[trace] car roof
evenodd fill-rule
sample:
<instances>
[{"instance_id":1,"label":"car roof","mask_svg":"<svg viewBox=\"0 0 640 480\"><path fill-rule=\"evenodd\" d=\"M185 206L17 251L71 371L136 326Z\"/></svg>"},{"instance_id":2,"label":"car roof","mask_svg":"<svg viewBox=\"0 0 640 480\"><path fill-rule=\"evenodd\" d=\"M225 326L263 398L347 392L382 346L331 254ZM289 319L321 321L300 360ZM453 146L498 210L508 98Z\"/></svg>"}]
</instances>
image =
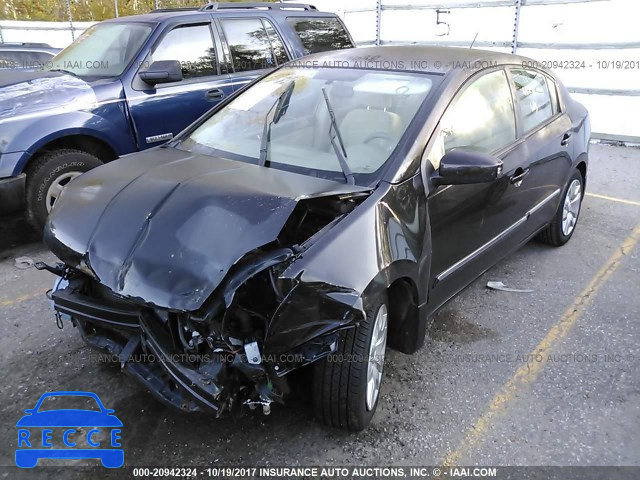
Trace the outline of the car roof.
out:
<instances>
[{"instance_id":1,"label":"car roof","mask_svg":"<svg viewBox=\"0 0 640 480\"><path fill-rule=\"evenodd\" d=\"M166 20L180 17L184 17L217 14L249 14L260 15L269 14L273 15L283 14L288 16L302 14L306 16L313 16L317 15L328 16L335 16L335 14L326 12L320 12L313 5L301 3L279 3L257 2L223 2L219 3L210 3L197 7L186 7L159 9L153 10L148 13L104 20L104 22L116 23L127 22L161 23Z\"/></svg>"},{"instance_id":2,"label":"car roof","mask_svg":"<svg viewBox=\"0 0 640 480\"><path fill-rule=\"evenodd\" d=\"M358 47L358 48L324 52L307 56L290 63L295 64L299 62L306 66L316 63L322 66L333 66L345 68L362 68L417 71L427 73L446 74L455 70L464 70L466 66L471 66L465 70L471 73L484 66L521 63L530 59L516 55L479 49L452 47L417 45L394 45L389 46Z\"/></svg>"}]
</instances>

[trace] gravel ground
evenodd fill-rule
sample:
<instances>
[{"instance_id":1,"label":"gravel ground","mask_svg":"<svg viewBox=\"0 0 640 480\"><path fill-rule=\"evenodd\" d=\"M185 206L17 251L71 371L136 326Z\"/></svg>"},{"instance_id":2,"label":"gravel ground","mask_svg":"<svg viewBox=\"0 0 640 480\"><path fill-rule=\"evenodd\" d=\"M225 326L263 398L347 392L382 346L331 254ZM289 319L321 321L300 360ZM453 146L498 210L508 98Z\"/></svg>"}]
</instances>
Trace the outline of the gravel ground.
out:
<instances>
[{"instance_id":1,"label":"gravel ground","mask_svg":"<svg viewBox=\"0 0 640 480\"><path fill-rule=\"evenodd\" d=\"M251 415L241 418L216 420L205 415L186 416L166 408L113 366L98 363L71 325L57 329L44 292L52 285L53 276L30 268L16 269L15 257L24 256L53 262L53 258L18 217L0 218L0 361L4 380L0 385L0 474L7 478L56 476L58 469L51 467L25 471L12 467L16 438L15 421L47 390L84 390L96 392L124 423L122 436L127 466L254 465L439 465L452 453L461 465L640 465L640 322L640 247L623 255L616 270L590 298L588 304L566 335L554 344L553 355L535 377L528 379L489 415L495 398L593 277L640 222L640 149L593 145L587 192L629 200L629 204L589 195L585 199L579 225L570 244L559 249L532 242L482 276L437 314L425 346L412 357L389 350L380 404L370 428L357 435L326 428L313 419L309 397L301 396L285 408L275 407L270 416ZM488 280L500 280L513 287L533 289L535 293L511 293L486 290ZM86 470L66 470L65 478L84 478ZM91 473L96 479L105 473L99 467ZM92 461L77 461L77 465L97 465ZM41 465L58 465L57 461L42 461Z\"/></svg>"}]
</instances>

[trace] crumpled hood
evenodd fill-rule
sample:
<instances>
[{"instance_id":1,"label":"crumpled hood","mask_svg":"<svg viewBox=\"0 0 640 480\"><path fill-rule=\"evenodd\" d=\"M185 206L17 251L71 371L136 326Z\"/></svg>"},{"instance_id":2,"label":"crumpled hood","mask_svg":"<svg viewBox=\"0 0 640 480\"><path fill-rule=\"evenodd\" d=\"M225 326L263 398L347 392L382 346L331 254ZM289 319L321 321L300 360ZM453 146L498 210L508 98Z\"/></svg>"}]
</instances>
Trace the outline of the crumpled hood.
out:
<instances>
[{"instance_id":1,"label":"crumpled hood","mask_svg":"<svg viewBox=\"0 0 640 480\"><path fill-rule=\"evenodd\" d=\"M196 311L213 292L233 265L247 253L275 240L298 202L301 198L366 190L363 188L226 159L194 154L171 148L159 148L123 158L80 176L68 186L58 200L45 228L45 242L58 257L69 262L70 252L78 261L81 256L103 284L119 295L139 299L157 306L177 310Z\"/></svg>"},{"instance_id":2,"label":"crumpled hood","mask_svg":"<svg viewBox=\"0 0 640 480\"><path fill-rule=\"evenodd\" d=\"M59 111L70 111L94 107L97 103L97 98L91 86L82 79L59 72L29 72L9 71L0 73L0 122L7 119L15 119L22 116L50 114Z\"/></svg>"}]
</instances>

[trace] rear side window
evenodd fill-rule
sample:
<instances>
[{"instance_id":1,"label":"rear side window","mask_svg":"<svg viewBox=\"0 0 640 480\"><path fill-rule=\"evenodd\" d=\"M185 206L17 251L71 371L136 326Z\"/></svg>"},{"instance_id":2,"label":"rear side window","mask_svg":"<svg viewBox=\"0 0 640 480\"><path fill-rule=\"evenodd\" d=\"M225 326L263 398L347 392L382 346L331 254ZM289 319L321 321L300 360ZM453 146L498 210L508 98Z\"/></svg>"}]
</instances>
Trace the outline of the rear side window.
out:
<instances>
[{"instance_id":1,"label":"rear side window","mask_svg":"<svg viewBox=\"0 0 640 480\"><path fill-rule=\"evenodd\" d=\"M345 49L354 47L347 32L341 22L336 17L324 18L309 18L291 17L286 20L293 28L299 37L305 50L305 54L309 54L333 50Z\"/></svg>"},{"instance_id":2,"label":"rear side window","mask_svg":"<svg viewBox=\"0 0 640 480\"><path fill-rule=\"evenodd\" d=\"M441 132L443 136L445 153L456 148L485 153L492 153L514 142L516 138L515 116L511 93L506 74L502 69L485 75L476 80L456 98L441 120Z\"/></svg>"},{"instance_id":3,"label":"rear side window","mask_svg":"<svg viewBox=\"0 0 640 480\"><path fill-rule=\"evenodd\" d=\"M523 132L528 133L551 118L556 112L552 100L545 75L531 70L517 69L519 70L512 70L512 74L516 90L516 97L519 107L521 117Z\"/></svg>"},{"instance_id":4,"label":"rear side window","mask_svg":"<svg viewBox=\"0 0 640 480\"><path fill-rule=\"evenodd\" d=\"M164 36L153 52L149 64L161 60L176 60L181 62L183 76L185 79L218 74L216 54L211 31L209 24L192 25L177 27Z\"/></svg>"},{"instance_id":5,"label":"rear side window","mask_svg":"<svg viewBox=\"0 0 640 480\"><path fill-rule=\"evenodd\" d=\"M550 93L553 112L555 114L560 112L559 100L558 99L557 87L554 82L550 77L546 77L547 83Z\"/></svg>"},{"instance_id":6,"label":"rear side window","mask_svg":"<svg viewBox=\"0 0 640 480\"><path fill-rule=\"evenodd\" d=\"M269 35L260 18L250 18L246 19L224 19L220 21L229 47L235 72L249 71L276 67L278 62L277 58L287 58L282 42L274 31L273 35ZM274 46L275 56L271 46L273 41L280 44Z\"/></svg>"}]
</instances>

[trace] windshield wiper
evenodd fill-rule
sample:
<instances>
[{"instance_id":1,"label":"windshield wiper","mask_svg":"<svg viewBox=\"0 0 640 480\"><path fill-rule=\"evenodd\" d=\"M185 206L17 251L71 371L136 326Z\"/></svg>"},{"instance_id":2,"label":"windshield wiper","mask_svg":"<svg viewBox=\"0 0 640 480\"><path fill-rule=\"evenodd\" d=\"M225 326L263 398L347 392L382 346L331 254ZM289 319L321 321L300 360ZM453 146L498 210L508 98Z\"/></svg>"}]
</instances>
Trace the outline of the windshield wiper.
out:
<instances>
[{"instance_id":1,"label":"windshield wiper","mask_svg":"<svg viewBox=\"0 0 640 480\"><path fill-rule=\"evenodd\" d=\"M260 154L258 165L264 166L269 159L269 148L271 140L271 130L273 124L277 124L280 120L287 112L295 86L295 81L291 81L266 114L262 137L261 141ZM270 114L275 111L273 115Z\"/></svg>"},{"instance_id":2,"label":"windshield wiper","mask_svg":"<svg viewBox=\"0 0 640 480\"><path fill-rule=\"evenodd\" d=\"M330 140L339 162L341 168L346 180L347 184L351 185L355 185L355 178L347 162L347 152L335 118L335 113L331 105L326 89L323 86L322 91L330 117L331 125L329 131ZM338 140L339 144L335 141Z\"/></svg>"}]
</instances>

